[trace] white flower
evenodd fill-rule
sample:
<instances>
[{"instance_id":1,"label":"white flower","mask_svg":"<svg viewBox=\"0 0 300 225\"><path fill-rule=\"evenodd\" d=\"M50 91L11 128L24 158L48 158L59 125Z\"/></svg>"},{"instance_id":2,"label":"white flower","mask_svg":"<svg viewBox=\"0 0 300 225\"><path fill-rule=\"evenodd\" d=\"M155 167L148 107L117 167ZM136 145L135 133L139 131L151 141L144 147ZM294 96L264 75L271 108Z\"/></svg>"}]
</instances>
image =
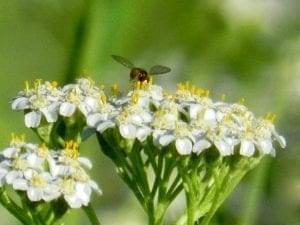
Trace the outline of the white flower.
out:
<instances>
[{"instance_id":1,"label":"white flower","mask_svg":"<svg viewBox=\"0 0 300 225\"><path fill-rule=\"evenodd\" d=\"M131 98L135 96L138 96L138 98L135 103L141 107L148 109L153 105L153 106L158 107L163 99L163 91L162 87L155 85L150 84L152 83L146 84L142 84L141 82L137 82L136 84L137 86L135 90L129 92L127 100L130 101Z\"/></svg>"},{"instance_id":2,"label":"white flower","mask_svg":"<svg viewBox=\"0 0 300 225\"><path fill-rule=\"evenodd\" d=\"M52 152L53 156L49 163L50 169L52 176L56 178L58 183L59 191L71 208L79 208L82 206L87 206L90 201L91 194L93 190L100 194L102 193L98 186L94 181L90 179L84 168L91 169L92 165L88 159L83 157L79 157L78 146L76 142L71 141L66 144L65 149L58 151Z\"/></svg>"},{"instance_id":3,"label":"white flower","mask_svg":"<svg viewBox=\"0 0 300 225\"><path fill-rule=\"evenodd\" d=\"M27 81L25 91L20 92L17 97L14 98L12 102L12 110L29 110L25 115L25 126L31 128L35 128L39 126L41 122L43 115L48 123L52 123L56 121L58 117L58 109L60 104L60 100L61 94L60 90L56 88L56 82L51 82L53 83L48 82L42 83L41 80L36 80L34 83L34 87L32 88L29 87L29 83Z\"/></svg>"},{"instance_id":4,"label":"white flower","mask_svg":"<svg viewBox=\"0 0 300 225\"><path fill-rule=\"evenodd\" d=\"M93 190L97 192L99 194L101 194L101 191L98 186L95 182L91 180L83 181L77 181L71 178L67 179L62 179L60 183L60 189L64 198L68 204L71 208L79 208L83 206L87 206L90 202L91 194Z\"/></svg>"},{"instance_id":5,"label":"white flower","mask_svg":"<svg viewBox=\"0 0 300 225\"><path fill-rule=\"evenodd\" d=\"M95 110L95 112L87 114L87 125L94 128L99 132L102 133L107 129L115 126L115 120L119 113L119 110L118 110L110 104L108 103L104 103L100 105L99 105L98 109Z\"/></svg>"},{"instance_id":6,"label":"white flower","mask_svg":"<svg viewBox=\"0 0 300 225\"><path fill-rule=\"evenodd\" d=\"M132 103L125 107L124 107L122 112L118 115L116 119L118 124L120 133L123 138L128 139L133 139L137 138L140 141L144 141L150 134L152 130L151 131L150 123L152 122L153 116L151 112L146 110L138 105L139 104Z\"/></svg>"},{"instance_id":7,"label":"white flower","mask_svg":"<svg viewBox=\"0 0 300 225\"><path fill-rule=\"evenodd\" d=\"M94 112L98 107L99 101L104 95L103 91L96 87L93 81L89 79L81 79L77 80L77 83L64 86L62 90L63 94L63 101L59 109L59 114L65 117L71 117L75 113L77 109L84 115L87 116L89 112Z\"/></svg>"},{"instance_id":8,"label":"white flower","mask_svg":"<svg viewBox=\"0 0 300 225\"><path fill-rule=\"evenodd\" d=\"M26 188L27 195L30 201L34 201L32 202L43 200L47 202L51 201L58 198L60 195L59 189L54 178L51 176L49 172L45 172L37 173L36 171L30 170L24 174L27 181Z\"/></svg>"}]
</instances>

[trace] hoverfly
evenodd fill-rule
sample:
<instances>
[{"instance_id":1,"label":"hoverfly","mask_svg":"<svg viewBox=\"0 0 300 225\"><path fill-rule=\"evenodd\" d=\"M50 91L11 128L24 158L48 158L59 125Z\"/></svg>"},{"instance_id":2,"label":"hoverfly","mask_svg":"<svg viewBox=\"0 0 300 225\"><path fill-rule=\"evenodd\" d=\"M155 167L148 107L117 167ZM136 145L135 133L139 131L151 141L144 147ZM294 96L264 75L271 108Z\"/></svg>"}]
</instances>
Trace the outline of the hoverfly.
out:
<instances>
[{"instance_id":1,"label":"hoverfly","mask_svg":"<svg viewBox=\"0 0 300 225\"><path fill-rule=\"evenodd\" d=\"M128 68L131 69L130 74L130 80L133 80L143 82L145 81L148 82L150 81L150 77L151 75L155 75L164 74L169 72L172 70L168 67L160 65L156 65L151 67L148 72L144 69L137 67L135 67L133 63L132 63L127 59L121 56L115 55L111 55L112 58L119 63Z\"/></svg>"}]
</instances>

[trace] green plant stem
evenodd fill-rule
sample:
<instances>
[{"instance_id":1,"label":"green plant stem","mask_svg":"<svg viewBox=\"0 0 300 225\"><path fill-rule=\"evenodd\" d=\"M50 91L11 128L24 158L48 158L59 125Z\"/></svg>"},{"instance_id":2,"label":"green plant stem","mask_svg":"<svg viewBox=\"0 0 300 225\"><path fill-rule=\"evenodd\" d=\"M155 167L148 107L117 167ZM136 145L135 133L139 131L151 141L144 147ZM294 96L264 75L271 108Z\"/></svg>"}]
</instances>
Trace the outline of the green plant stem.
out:
<instances>
[{"instance_id":1,"label":"green plant stem","mask_svg":"<svg viewBox=\"0 0 300 225\"><path fill-rule=\"evenodd\" d=\"M23 209L18 206L7 194L3 189L0 189L0 201L2 205L24 225L31 225L33 224L31 218L25 213Z\"/></svg>"},{"instance_id":2,"label":"green plant stem","mask_svg":"<svg viewBox=\"0 0 300 225\"><path fill-rule=\"evenodd\" d=\"M84 211L88 217L92 225L101 225L100 222L97 217L96 213L94 209L91 205L90 203L88 206L84 207L83 208Z\"/></svg>"}]
</instances>

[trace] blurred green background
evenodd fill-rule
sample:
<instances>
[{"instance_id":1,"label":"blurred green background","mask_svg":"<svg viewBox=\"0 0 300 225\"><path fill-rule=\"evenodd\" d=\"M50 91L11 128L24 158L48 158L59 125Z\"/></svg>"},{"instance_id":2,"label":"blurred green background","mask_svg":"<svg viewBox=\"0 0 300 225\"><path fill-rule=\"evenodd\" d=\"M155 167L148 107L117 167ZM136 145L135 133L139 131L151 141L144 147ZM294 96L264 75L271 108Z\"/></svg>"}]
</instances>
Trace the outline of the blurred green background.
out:
<instances>
[{"instance_id":1,"label":"blurred green background","mask_svg":"<svg viewBox=\"0 0 300 225\"><path fill-rule=\"evenodd\" d=\"M279 116L276 125L279 131L286 137L288 144L287 150L279 150L276 158L267 159L257 168L248 175L222 207L215 218L214 225L300 225L300 156L298 147L300 143L300 5L299 0L189 0L185 1L173 0L85 0L0 0L0 131L0 146L2 150L8 144L11 132L26 133L29 140L36 140L31 131L25 129L22 114L11 111L9 101L20 90L24 87L24 81L39 78L50 80L57 80L61 83L73 81L76 77L87 74L101 84L109 85L118 82L124 89L128 88L128 70L112 61L110 54L117 54L127 57L139 65L146 67L156 64L163 64L172 68L171 74L158 77L154 80L168 89L174 89L177 82L188 80L199 86L210 89L215 100L219 99L222 94L226 94L226 101L235 102L242 98L246 98L246 105L258 115L263 115L270 111ZM83 144L83 154L91 157L94 163L93 174L105 193L102 197L93 199L99 217L103 225L139 225L146 224L146 218L140 206L116 174L110 161L104 157L96 146L96 140L92 139ZM88 224L84 214L79 210L72 210L66 217L64 225ZM19 223L0 205L0 224L10 225ZM173 206L168 215L168 220L172 221L185 204L180 197Z\"/></svg>"}]
</instances>

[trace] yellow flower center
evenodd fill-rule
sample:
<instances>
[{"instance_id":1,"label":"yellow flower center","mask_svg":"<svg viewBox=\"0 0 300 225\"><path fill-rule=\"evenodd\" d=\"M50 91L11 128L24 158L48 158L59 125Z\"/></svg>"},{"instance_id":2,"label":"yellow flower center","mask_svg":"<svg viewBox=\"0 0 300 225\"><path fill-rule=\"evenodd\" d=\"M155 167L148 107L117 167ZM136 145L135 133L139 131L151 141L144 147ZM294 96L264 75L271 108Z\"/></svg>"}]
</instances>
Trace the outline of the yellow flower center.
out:
<instances>
[{"instance_id":1,"label":"yellow flower center","mask_svg":"<svg viewBox=\"0 0 300 225\"><path fill-rule=\"evenodd\" d=\"M67 101L75 104L79 104L81 100L79 95L74 91L76 90L72 90L66 97L66 99Z\"/></svg>"},{"instance_id":2,"label":"yellow flower center","mask_svg":"<svg viewBox=\"0 0 300 225\"><path fill-rule=\"evenodd\" d=\"M47 184L47 182L42 176L38 175L34 175L32 178L31 183L33 186L38 187L45 187Z\"/></svg>"},{"instance_id":3,"label":"yellow flower center","mask_svg":"<svg viewBox=\"0 0 300 225\"><path fill-rule=\"evenodd\" d=\"M20 145L24 144L25 140L25 134L17 135L13 133L12 132L11 137L10 145Z\"/></svg>"},{"instance_id":4,"label":"yellow flower center","mask_svg":"<svg viewBox=\"0 0 300 225\"><path fill-rule=\"evenodd\" d=\"M60 184L61 188L62 188L62 192L65 194L70 194L74 192L75 188L75 184L76 184L74 180L71 178L67 178L69 179L65 178L67 179L62 180Z\"/></svg>"},{"instance_id":5,"label":"yellow flower center","mask_svg":"<svg viewBox=\"0 0 300 225\"><path fill-rule=\"evenodd\" d=\"M64 151L64 155L69 158L76 159L79 157L79 143L75 141L71 140L71 141L66 142L65 150Z\"/></svg>"},{"instance_id":6,"label":"yellow flower center","mask_svg":"<svg viewBox=\"0 0 300 225\"><path fill-rule=\"evenodd\" d=\"M17 170L24 171L27 167L27 162L24 160L18 158L14 160L13 163L13 167Z\"/></svg>"},{"instance_id":7,"label":"yellow flower center","mask_svg":"<svg viewBox=\"0 0 300 225\"><path fill-rule=\"evenodd\" d=\"M42 158L46 158L48 154L49 151L45 143L44 143L40 145L38 151L38 155Z\"/></svg>"}]
</instances>

